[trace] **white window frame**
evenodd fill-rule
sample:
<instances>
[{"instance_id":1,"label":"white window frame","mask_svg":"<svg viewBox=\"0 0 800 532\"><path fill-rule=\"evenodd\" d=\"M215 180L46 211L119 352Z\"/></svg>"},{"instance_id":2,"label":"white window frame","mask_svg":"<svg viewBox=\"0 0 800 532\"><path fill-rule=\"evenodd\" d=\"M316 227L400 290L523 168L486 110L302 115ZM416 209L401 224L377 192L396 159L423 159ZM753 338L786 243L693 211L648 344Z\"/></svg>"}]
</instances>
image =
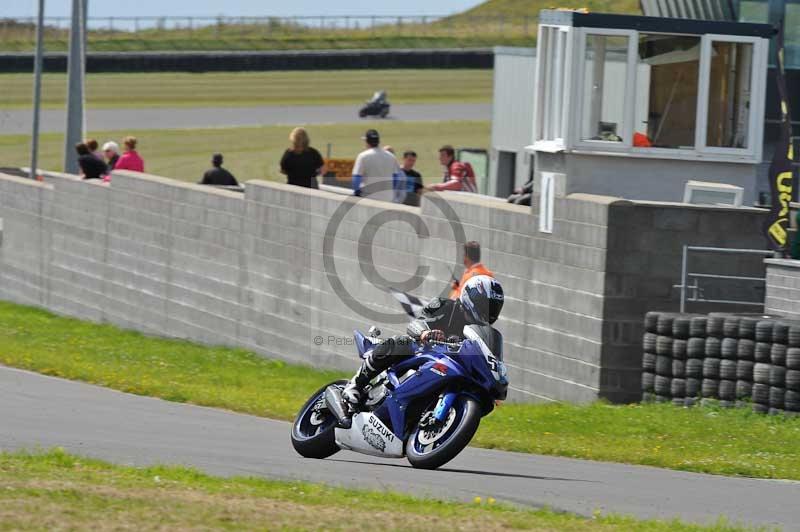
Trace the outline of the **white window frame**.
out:
<instances>
[{"instance_id":1,"label":"white window frame","mask_svg":"<svg viewBox=\"0 0 800 532\"><path fill-rule=\"evenodd\" d=\"M576 109L570 128L572 132L570 146L579 149L600 152L626 152L631 150L633 138L633 125L635 109L635 100L629 96L634 94L636 79L635 75L636 59L638 52L638 32L633 30L595 28L581 28L578 37L577 53L572 56L577 58L576 65L577 72L576 79L575 105ZM584 111L583 92L586 80L586 53L587 37L595 35L606 36L622 36L628 38L628 50L625 89L625 102L621 132L622 142L581 139L581 123Z\"/></svg>"},{"instance_id":2,"label":"white window frame","mask_svg":"<svg viewBox=\"0 0 800 532\"><path fill-rule=\"evenodd\" d=\"M757 117L763 117L764 113L766 82L765 72L766 48L764 40L756 37L710 34L702 35L700 70L696 127L695 149L699 154L723 155L760 160L763 143L763 127L759 127L759 122L763 123L763 119L753 119ZM752 44L752 60L750 85L751 89L750 100L751 105L748 118L748 148L738 148L716 147L707 145L710 80L710 73L712 54L712 46L713 42Z\"/></svg>"},{"instance_id":3,"label":"white window frame","mask_svg":"<svg viewBox=\"0 0 800 532\"><path fill-rule=\"evenodd\" d=\"M766 95L768 40L758 37L708 34L695 36L700 39L701 51L697 92L696 126L694 146L689 149L648 147L634 147L633 141L636 99L635 95L638 72L638 46L641 33L659 33L665 35L682 35L677 33L597 28L574 28L567 57L572 59L572 68L567 68L566 75L564 122L566 126L564 143L543 139L537 136L541 126L535 118L533 150L551 152L567 150L577 153L614 155L627 157L716 161L721 162L756 163L761 162L763 147L763 121ZM616 142L580 139L580 126L584 111L583 92L585 73L585 51L587 35L627 36L629 40L628 64L626 82L626 107L622 126L623 142ZM711 42L735 42L753 44L753 54L751 88L751 104L748 135L748 148L730 148L710 147L706 145L708 118L708 95L710 80ZM539 58L537 56L536 89L541 92L542 74ZM535 117L540 112L542 104L537 93Z\"/></svg>"},{"instance_id":4,"label":"white window frame","mask_svg":"<svg viewBox=\"0 0 800 532\"><path fill-rule=\"evenodd\" d=\"M574 47L573 28L569 26L551 25L541 24L539 28L535 80L535 101L533 122L533 149L541 151L556 152L565 150L571 115L571 94L572 72L570 68ZM546 101L555 109L554 102L560 102L561 114L548 112L544 107ZM563 79L559 76L554 76L554 67L561 63L563 70ZM551 119L555 116L561 123L552 123ZM546 31L548 38L543 38Z\"/></svg>"}]
</instances>

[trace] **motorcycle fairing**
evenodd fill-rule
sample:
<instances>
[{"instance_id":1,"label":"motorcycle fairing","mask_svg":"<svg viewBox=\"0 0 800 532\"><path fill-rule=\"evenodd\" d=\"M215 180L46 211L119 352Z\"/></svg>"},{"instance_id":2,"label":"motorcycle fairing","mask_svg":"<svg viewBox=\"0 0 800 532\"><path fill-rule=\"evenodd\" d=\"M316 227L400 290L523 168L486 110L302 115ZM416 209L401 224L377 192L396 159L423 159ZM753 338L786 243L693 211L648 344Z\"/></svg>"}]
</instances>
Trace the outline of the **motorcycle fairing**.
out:
<instances>
[{"instance_id":1,"label":"motorcycle fairing","mask_svg":"<svg viewBox=\"0 0 800 532\"><path fill-rule=\"evenodd\" d=\"M486 364L484 357L477 343L467 340L461 346L460 351L455 352L441 345L426 347L423 353L399 363L386 372L391 383L397 383L397 375L402 375L411 369L416 369L415 373L398 385L373 413L389 424L394 435L403 440L407 437L406 430L406 416L409 405L416 399L431 395L449 387L467 395L472 395L461 391L464 381L475 382L488 391L494 384L494 379Z\"/></svg>"},{"instance_id":2,"label":"motorcycle fairing","mask_svg":"<svg viewBox=\"0 0 800 532\"><path fill-rule=\"evenodd\" d=\"M336 443L339 447L375 456L398 458L404 456L404 441L390 430L373 412L361 412L353 415L351 428L346 429L337 427L334 432Z\"/></svg>"}]
</instances>

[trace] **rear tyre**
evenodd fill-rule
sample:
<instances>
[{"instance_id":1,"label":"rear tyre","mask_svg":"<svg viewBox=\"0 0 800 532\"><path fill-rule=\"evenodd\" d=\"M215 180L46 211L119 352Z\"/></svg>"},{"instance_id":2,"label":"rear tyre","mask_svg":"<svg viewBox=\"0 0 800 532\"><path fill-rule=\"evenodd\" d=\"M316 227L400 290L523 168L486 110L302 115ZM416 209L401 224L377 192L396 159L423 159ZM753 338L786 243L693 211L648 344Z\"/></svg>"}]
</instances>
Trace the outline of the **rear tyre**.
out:
<instances>
[{"instance_id":1,"label":"rear tyre","mask_svg":"<svg viewBox=\"0 0 800 532\"><path fill-rule=\"evenodd\" d=\"M454 403L442 427L434 430L427 430L417 425L406 442L406 455L409 462L414 468L427 469L436 469L456 457L470 442L480 424L481 412L480 406L475 400L468 397L459 396ZM437 403L433 403L421 416L420 420L424 420L427 415L431 415Z\"/></svg>"},{"instance_id":2,"label":"rear tyre","mask_svg":"<svg viewBox=\"0 0 800 532\"><path fill-rule=\"evenodd\" d=\"M339 380L324 386L315 392L300 410L292 426L291 439L294 448L302 457L320 459L329 457L340 450L336 444L334 431L337 424L335 416L326 408L320 409L317 404L320 400L324 402L324 393L327 387L333 384L342 385L346 384L347 380Z\"/></svg>"}]
</instances>

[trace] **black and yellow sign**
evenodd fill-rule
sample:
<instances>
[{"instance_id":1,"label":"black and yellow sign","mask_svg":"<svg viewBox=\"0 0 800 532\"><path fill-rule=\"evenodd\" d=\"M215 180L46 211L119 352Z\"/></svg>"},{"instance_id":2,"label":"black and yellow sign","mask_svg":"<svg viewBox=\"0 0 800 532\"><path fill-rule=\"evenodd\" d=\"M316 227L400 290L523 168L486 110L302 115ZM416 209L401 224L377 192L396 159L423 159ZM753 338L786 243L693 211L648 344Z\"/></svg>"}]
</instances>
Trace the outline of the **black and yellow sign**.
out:
<instances>
[{"instance_id":1,"label":"black and yellow sign","mask_svg":"<svg viewBox=\"0 0 800 532\"><path fill-rule=\"evenodd\" d=\"M777 38L777 64L776 81L782 114L781 135L775 154L771 163L769 173L772 196L772 206L770 214L765 225L765 232L770 247L777 251L787 251L789 244L789 235L787 230L789 226L790 203L792 199L793 174L792 163L794 156L791 140L791 118L788 102L788 93L785 76L784 49L784 24L781 24Z\"/></svg>"}]
</instances>

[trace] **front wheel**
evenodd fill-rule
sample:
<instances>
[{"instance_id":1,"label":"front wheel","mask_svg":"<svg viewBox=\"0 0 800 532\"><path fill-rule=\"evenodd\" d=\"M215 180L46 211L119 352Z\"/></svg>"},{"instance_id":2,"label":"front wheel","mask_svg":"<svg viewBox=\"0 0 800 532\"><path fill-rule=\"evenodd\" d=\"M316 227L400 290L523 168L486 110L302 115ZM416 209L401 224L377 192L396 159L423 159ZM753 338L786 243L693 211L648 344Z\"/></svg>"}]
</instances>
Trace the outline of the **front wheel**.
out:
<instances>
[{"instance_id":1,"label":"front wheel","mask_svg":"<svg viewBox=\"0 0 800 532\"><path fill-rule=\"evenodd\" d=\"M332 385L344 386L347 382L346 380L339 380L324 386L315 392L300 410L292 426L291 439L294 448L302 457L322 459L334 454L340 449L335 442L335 430L337 423L335 416L328 409L325 402L325 390Z\"/></svg>"},{"instance_id":2,"label":"front wheel","mask_svg":"<svg viewBox=\"0 0 800 532\"><path fill-rule=\"evenodd\" d=\"M433 412L437 404L434 403L424 411L417 426L409 437L406 443L406 457L413 467L424 469L435 469L455 458L469 443L477 430L480 422L481 412L479 404L472 398L459 396L454 403L443 422L439 424L432 424Z\"/></svg>"}]
</instances>

